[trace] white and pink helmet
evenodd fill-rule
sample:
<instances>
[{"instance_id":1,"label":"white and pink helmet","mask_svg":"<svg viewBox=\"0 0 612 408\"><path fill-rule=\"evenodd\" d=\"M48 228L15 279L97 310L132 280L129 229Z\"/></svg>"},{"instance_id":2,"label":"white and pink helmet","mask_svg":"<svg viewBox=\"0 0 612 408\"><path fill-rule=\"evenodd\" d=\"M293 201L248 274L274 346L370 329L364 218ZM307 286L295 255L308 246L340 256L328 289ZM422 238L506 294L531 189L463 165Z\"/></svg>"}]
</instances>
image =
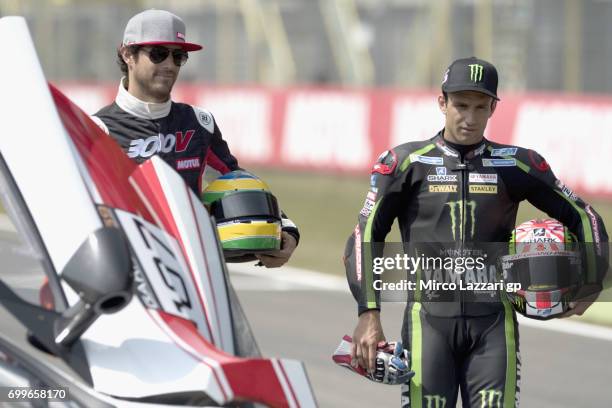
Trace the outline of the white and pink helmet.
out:
<instances>
[{"instance_id":1,"label":"white and pink helmet","mask_svg":"<svg viewBox=\"0 0 612 408\"><path fill-rule=\"evenodd\" d=\"M509 248L509 254L500 258L504 281L521 285L520 289L506 292L507 298L513 305L516 311L527 317L542 320L558 317L569 310L569 304L580 287L583 279L581 254L578 250L576 237L561 223L554 219L534 219L521 224L513 230Z\"/></svg>"}]
</instances>

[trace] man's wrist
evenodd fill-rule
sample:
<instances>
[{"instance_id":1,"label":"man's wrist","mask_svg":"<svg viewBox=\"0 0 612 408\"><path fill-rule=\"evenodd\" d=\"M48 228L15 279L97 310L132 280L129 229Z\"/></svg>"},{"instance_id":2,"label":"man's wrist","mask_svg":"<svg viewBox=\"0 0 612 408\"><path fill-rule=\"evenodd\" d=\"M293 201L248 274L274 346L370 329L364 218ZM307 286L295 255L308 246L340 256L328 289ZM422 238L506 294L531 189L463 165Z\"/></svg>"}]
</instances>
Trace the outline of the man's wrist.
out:
<instances>
[{"instance_id":1,"label":"man's wrist","mask_svg":"<svg viewBox=\"0 0 612 408\"><path fill-rule=\"evenodd\" d=\"M380 309L366 309L368 310L361 311L358 316L360 320L368 320L375 319L380 320Z\"/></svg>"},{"instance_id":2,"label":"man's wrist","mask_svg":"<svg viewBox=\"0 0 612 408\"><path fill-rule=\"evenodd\" d=\"M300 235L300 234L297 228L291 227L284 227L283 226L282 231L287 233L293 237L295 239L296 243L296 248L299 243Z\"/></svg>"}]
</instances>

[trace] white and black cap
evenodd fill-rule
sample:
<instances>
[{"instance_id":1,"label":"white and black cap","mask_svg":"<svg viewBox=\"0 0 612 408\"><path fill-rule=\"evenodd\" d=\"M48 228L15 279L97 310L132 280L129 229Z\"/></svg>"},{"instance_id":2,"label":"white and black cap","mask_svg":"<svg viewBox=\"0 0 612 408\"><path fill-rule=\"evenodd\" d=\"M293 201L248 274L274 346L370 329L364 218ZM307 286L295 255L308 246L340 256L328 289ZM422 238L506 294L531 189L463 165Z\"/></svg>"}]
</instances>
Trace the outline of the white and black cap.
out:
<instances>
[{"instance_id":1,"label":"white and black cap","mask_svg":"<svg viewBox=\"0 0 612 408\"><path fill-rule=\"evenodd\" d=\"M167 11L162 10L150 9L135 15L128 22L125 29L122 46L135 45L177 45L186 51L195 51L203 49L201 45L186 42L186 29L185 24L181 18Z\"/></svg>"}]
</instances>

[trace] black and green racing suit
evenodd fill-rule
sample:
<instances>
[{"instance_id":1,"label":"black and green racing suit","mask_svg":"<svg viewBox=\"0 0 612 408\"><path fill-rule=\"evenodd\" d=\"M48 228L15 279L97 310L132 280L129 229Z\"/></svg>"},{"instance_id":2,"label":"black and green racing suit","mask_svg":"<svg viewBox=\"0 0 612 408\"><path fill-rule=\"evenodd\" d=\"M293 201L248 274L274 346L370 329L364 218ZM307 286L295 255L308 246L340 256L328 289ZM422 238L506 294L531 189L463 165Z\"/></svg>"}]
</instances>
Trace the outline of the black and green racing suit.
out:
<instances>
[{"instance_id":1,"label":"black and green racing suit","mask_svg":"<svg viewBox=\"0 0 612 408\"><path fill-rule=\"evenodd\" d=\"M607 235L602 220L592 207L577 196L555 177L546 161L534 151L514 146L503 145L484 139L469 152L460 152L444 141L442 131L430 140L403 144L383 153L373 167L369 191L357 225L347 243L344 259L350 288L358 303L358 313L380 308L380 291L374 289L373 258L381 254L381 247L394 221L398 220L402 242L461 242L508 242L515 225L519 203L525 200L564 224L582 242L591 242L586 258L590 282L595 285L602 281L597 265L607 260ZM520 357L516 316L510 304L497 294L497 300L482 302L477 299L438 302L416 297L407 303L402 330L402 342L409 347L415 377L402 389L402 406L432 408L455 407L459 388L464 407L483 407L488 408L518 406L520 379Z\"/></svg>"}]
</instances>

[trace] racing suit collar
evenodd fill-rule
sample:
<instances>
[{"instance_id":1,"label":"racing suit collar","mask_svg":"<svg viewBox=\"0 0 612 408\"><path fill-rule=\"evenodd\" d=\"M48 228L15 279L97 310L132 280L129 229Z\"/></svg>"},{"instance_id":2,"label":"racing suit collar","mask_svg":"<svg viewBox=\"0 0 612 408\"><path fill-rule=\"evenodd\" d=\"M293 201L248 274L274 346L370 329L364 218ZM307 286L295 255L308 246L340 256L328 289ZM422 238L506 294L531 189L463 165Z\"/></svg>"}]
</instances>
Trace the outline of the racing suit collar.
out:
<instances>
[{"instance_id":1,"label":"racing suit collar","mask_svg":"<svg viewBox=\"0 0 612 408\"><path fill-rule=\"evenodd\" d=\"M145 102L130 94L124 86L125 77L123 77L120 82L118 92L115 101L121 109L135 116L146 119L159 119L168 116L172 103L171 99L162 103L157 103Z\"/></svg>"},{"instance_id":2,"label":"racing suit collar","mask_svg":"<svg viewBox=\"0 0 612 408\"><path fill-rule=\"evenodd\" d=\"M442 129L436 136L434 139L437 149L441 151L444 155L459 159L461 155L459 151L448 143L443 137L444 129ZM470 159L483 154L485 150L488 143L487 139L483 137L482 142L477 143L472 150L463 154L463 158Z\"/></svg>"}]
</instances>

